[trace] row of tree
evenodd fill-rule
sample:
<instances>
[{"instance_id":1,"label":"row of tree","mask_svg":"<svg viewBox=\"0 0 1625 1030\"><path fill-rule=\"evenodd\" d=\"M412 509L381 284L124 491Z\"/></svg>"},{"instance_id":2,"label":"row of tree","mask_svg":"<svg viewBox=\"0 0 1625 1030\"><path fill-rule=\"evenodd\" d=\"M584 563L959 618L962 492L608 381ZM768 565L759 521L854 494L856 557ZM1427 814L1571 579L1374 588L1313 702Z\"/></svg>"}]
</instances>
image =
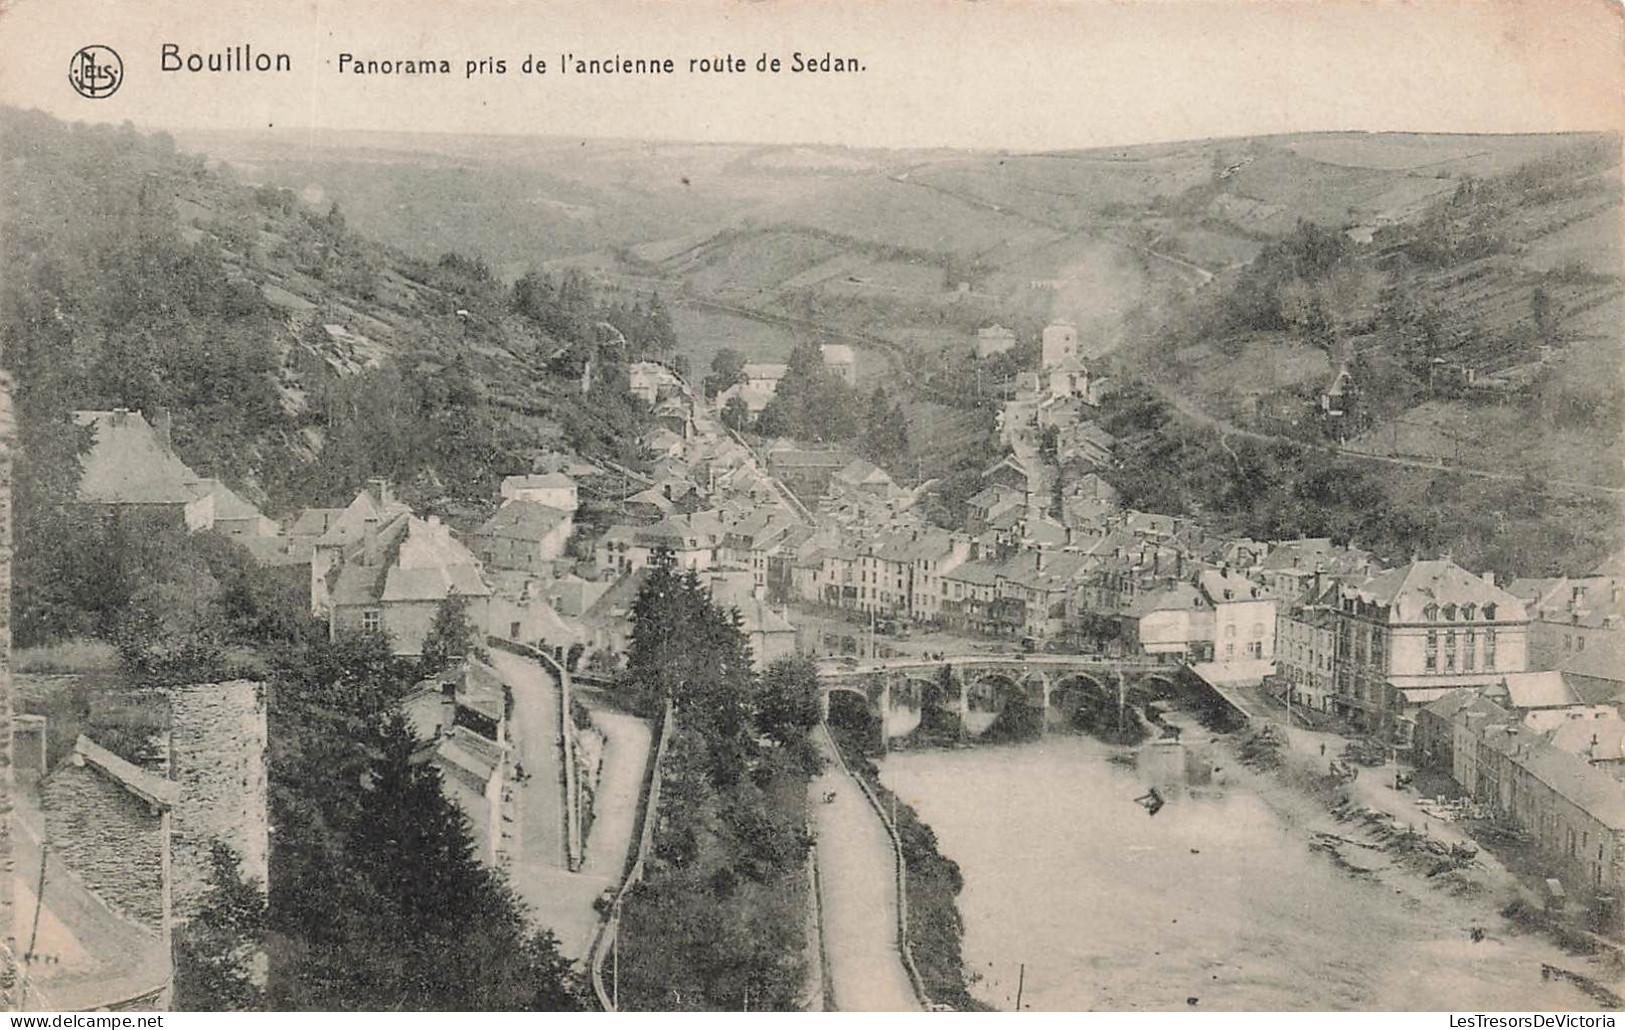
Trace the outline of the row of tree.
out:
<instances>
[{"instance_id":1,"label":"row of tree","mask_svg":"<svg viewBox=\"0 0 1625 1030\"><path fill-rule=\"evenodd\" d=\"M803 986L804 915L808 883L803 866L809 844L805 807L808 779L820 762L809 735L820 719L816 669L805 659L780 659L757 676L737 612L719 610L694 573L678 573L668 552L656 553L633 610L634 631L624 678L628 692L647 710L671 702L676 725L663 769L661 816L645 880L635 891L622 919L620 966L622 1006L631 1009L793 1009Z\"/></svg>"}]
</instances>

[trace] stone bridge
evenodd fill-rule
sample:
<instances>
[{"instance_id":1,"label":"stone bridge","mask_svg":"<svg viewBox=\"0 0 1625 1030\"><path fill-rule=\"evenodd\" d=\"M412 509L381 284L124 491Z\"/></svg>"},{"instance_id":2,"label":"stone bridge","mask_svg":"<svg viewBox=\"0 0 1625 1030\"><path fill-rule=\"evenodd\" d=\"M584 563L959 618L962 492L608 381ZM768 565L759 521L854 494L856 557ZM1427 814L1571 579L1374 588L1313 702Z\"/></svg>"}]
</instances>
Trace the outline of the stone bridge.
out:
<instances>
[{"instance_id":1,"label":"stone bridge","mask_svg":"<svg viewBox=\"0 0 1625 1030\"><path fill-rule=\"evenodd\" d=\"M1128 686L1140 684L1172 689L1181 670L1177 666L1082 656L1020 653L947 656L931 660L914 657L860 661L837 659L819 662L821 706L827 719L832 694L845 693L862 697L869 713L879 719L883 742L904 736L920 726L926 707L934 705L956 714L963 736L973 738L985 732L1013 697L1042 710L1045 724L1066 718L1066 695L1073 690L1093 693L1097 699L1119 704Z\"/></svg>"}]
</instances>

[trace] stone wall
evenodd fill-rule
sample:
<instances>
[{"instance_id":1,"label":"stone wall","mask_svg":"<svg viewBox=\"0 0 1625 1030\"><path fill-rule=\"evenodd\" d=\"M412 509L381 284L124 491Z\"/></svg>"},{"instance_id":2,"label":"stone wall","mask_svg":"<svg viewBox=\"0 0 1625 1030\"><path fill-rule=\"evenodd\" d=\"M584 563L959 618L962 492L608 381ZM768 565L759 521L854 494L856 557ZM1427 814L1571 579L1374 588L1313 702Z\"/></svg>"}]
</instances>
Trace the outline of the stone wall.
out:
<instances>
[{"instance_id":1,"label":"stone wall","mask_svg":"<svg viewBox=\"0 0 1625 1030\"><path fill-rule=\"evenodd\" d=\"M164 914L163 867L163 814L94 767L70 760L61 764L41 785L45 824L51 849L85 887L108 904L110 908L156 931L162 927Z\"/></svg>"},{"instance_id":2,"label":"stone wall","mask_svg":"<svg viewBox=\"0 0 1625 1030\"><path fill-rule=\"evenodd\" d=\"M11 741L13 702L11 686L12 657L11 608L12 550L13 544L11 492L15 427L9 375L0 374L0 941L10 950L15 944L14 891L14 866L12 832L14 802ZM0 989L9 1001L14 982L13 967L8 963L0 968Z\"/></svg>"},{"instance_id":3,"label":"stone wall","mask_svg":"<svg viewBox=\"0 0 1625 1030\"><path fill-rule=\"evenodd\" d=\"M268 883L267 715L264 684L239 680L171 688L170 771L180 795L173 816L172 865L175 921L182 924L193 915L208 885L211 845L217 839L239 854L243 879L257 881L263 891Z\"/></svg>"}]
</instances>

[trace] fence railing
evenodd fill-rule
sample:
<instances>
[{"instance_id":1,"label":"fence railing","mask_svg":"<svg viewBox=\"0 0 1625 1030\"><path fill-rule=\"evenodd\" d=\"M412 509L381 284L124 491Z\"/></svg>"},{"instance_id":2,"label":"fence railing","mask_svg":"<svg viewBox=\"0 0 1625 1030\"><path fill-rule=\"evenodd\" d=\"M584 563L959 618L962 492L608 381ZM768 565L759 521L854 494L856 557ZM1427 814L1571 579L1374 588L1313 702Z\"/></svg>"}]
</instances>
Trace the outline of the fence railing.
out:
<instances>
[{"instance_id":1,"label":"fence railing","mask_svg":"<svg viewBox=\"0 0 1625 1030\"><path fill-rule=\"evenodd\" d=\"M640 808L636 849L630 855L622 880L608 909L602 914L588 957L592 986L601 1008L607 1012L618 1011L618 985L613 982L607 988L604 979L604 965L610 954L618 948L618 937L624 904L631 890L642 878L658 821L663 765L674 727L674 711L669 697L662 711L646 778L646 786Z\"/></svg>"},{"instance_id":2,"label":"fence railing","mask_svg":"<svg viewBox=\"0 0 1625 1030\"><path fill-rule=\"evenodd\" d=\"M848 765L828 726L826 722L821 726L844 773L857 784L887 831L894 854L894 870L897 894L897 947L915 995L924 1010L931 1011L937 1007L927 991L914 959L909 936L907 881L908 870L900 835L894 823L877 796L862 776L855 774Z\"/></svg>"},{"instance_id":3,"label":"fence railing","mask_svg":"<svg viewBox=\"0 0 1625 1030\"><path fill-rule=\"evenodd\" d=\"M579 777L575 757L570 676L563 665L543 651L501 637L491 636L487 638L490 646L537 662L553 681L558 695L559 718L557 728L562 767L560 786L563 794L565 818L566 860L570 871L579 871L583 860L583 843L581 830Z\"/></svg>"}]
</instances>

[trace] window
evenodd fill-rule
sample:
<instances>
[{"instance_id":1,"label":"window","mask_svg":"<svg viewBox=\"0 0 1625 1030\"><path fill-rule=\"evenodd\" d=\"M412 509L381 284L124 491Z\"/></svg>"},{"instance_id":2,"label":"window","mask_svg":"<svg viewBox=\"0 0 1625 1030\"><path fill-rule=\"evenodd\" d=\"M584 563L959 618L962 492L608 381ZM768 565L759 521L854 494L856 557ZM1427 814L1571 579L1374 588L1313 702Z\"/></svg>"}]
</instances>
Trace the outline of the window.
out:
<instances>
[{"instance_id":1,"label":"window","mask_svg":"<svg viewBox=\"0 0 1625 1030\"><path fill-rule=\"evenodd\" d=\"M1483 607L1483 616L1486 621L1493 621L1496 616L1496 605L1493 603L1486 603Z\"/></svg>"},{"instance_id":2,"label":"window","mask_svg":"<svg viewBox=\"0 0 1625 1030\"><path fill-rule=\"evenodd\" d=\"M377 632L381 630L381 613L376 609L366 609L361 614L361 628L367 632Z\"/></svg>"},{"instance_id":3,"label":"window","mask_svg":"<svg viewBox=\"0 0 1625 1030\"><path fill-rule=\"evenodd\" d=\"M1581 652L1585 650L1586 639L1582 636L1576 636L1576 645L1575 650Z\"/></svg>"},{"instance_id":4,"label":"window","mask_svg":"<svg viewBox=\"0 0 1625 1030\"><path fill-rule=\"evenodd\" d=\"M521 622L515 621L510 623L510 639L518 640L521 630Z\"/></svg>"},{"instance_id":5,"label":"window","mask_svg":"<svg viewBox=\"0 0 1625 1030\"><path fill-rule=\"evenodd\" d=\"M1425 671L1434 671L1437 667L1437 660L1438 640L1436 631L1430 630L1426 632L1425 643L1424 665Z\"/></svg>"},{"instance_id":6,"label":"window","mask_svg":"<svg viewBox=\"0 0 1625 1030\"><path fill-rule=\"evenodd\" d=\"M1448 621L1454 621L1456 616L1457 608L1455 604L1449 603L1444 606L1443 611L1444 618Z\"/></svg>"},{"instance_id":7,"label":"window","mask_svg":"<svg viewBox=\"0 0 1625 1030\"><path fill-rule=\"evenodd\" d=\"M1496 666L1496 632L1493 628L1485 631L1484 662L1485 670L1493 670ZM1491 606L1486 606L1487 612Z\"/></svg>"},{"instance_id":8,"label":"window","mask_svg":"<svg viewBox=\"0 0 1625 1030\"><path fill-rule=\"evenodd\" d=\"M1463 666L1464 671L1473 671L1476 663L1477 639L1475 630L1469 629L1465 631L1464 643Z\"/></svg>"},{"instance_id":9,"label":"window","mask_svg":"<svg viewBox=\"0 0 1625 1030\"><path fill-rule=\"evenodd\" d=\"M1431 603L1424 608L1424 618L1428 621L1435 621L1438 619L1439 605Z\"/></svg>"}]
</instances>

